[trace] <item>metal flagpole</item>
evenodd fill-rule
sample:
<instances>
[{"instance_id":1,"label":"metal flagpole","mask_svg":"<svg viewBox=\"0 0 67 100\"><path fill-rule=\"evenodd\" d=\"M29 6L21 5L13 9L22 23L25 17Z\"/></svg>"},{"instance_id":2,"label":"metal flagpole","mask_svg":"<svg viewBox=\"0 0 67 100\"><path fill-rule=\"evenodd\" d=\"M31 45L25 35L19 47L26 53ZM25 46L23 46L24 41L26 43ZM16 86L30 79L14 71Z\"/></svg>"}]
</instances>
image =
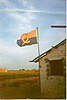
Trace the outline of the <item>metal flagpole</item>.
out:
<instances>
[{"instance_id":1,"label":"metal flagpole","mask_svg":"<svg viewBox=\"0 0 67 100\"><path fill-rule=\"evenodd\" d=\"M39 40L39 36L38 27L36 28L37 30L37 38L38 50L38 56L40 57L40 51ZM40 75L40 58L39 59L39 80L40 92L40 96L41 94L41 86Z\"/></svg>"},{"instance_id":2,"label":"metal flagpole","mask_svg":"<svg viewBox=\"0 0 67 100\"><path fill-rule=\"evenodd\" d=\"M37 37L38 49L38 56L40 56L40 52L39 43L39 36L38 31L38 27L36 28L37 30Z\"/></svg>"}]
</instances>

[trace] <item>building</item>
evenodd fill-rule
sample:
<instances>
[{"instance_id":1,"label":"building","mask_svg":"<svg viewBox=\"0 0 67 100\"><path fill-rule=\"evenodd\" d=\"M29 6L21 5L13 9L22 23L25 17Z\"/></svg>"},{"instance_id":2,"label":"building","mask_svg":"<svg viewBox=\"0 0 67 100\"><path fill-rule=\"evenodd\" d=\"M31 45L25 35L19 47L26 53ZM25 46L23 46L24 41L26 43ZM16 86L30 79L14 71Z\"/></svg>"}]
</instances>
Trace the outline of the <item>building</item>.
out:
<instances>
[{"instance_id":1,"label":"building","mask_svg":"<svg viewBox=\"0 0 67 100\"><path fill-rule=\"evenodd\" d=\"M59 99L65 98L66 92L65 85L66 87L65 83L66 77L65 78L66 74L65 76L66 70L66 39L64 40L58 44L42 54L31 61L29 62L39 62L40 72L40 77L41 91L42 97L47 98L61 98Z\"/></svg>"}]
</instances>

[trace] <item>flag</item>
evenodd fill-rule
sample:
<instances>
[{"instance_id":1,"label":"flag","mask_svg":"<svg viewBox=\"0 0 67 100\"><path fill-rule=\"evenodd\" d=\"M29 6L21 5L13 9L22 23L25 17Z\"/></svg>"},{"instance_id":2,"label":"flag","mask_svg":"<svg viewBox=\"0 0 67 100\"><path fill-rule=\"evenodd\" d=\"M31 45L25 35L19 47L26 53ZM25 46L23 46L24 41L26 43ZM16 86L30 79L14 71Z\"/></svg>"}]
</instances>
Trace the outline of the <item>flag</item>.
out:
<instances>
[{"instance_id":1,"label":"flag","mask_svg":"<svg viewBox=\"0 0 67 100\"><path fill-rule=\"evenodd\" d=\"M17 44L21 47L27 45L37 44L37 30L34 30L28 33L25 33L21 35L19 40L17 40Z\"/></svg>"}]
</instances>

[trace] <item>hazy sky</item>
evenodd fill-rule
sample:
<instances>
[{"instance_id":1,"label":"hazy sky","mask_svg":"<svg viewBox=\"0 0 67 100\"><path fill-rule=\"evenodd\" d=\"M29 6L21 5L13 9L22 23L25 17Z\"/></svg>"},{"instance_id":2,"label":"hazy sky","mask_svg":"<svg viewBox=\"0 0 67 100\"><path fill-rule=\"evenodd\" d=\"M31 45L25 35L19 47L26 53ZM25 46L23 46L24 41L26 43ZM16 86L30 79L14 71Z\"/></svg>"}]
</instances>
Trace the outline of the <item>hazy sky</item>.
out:
<instances>
[{"instance_id":1,"label":"hazy sky","mask_svg":"<svg viewBox=\"0 0 67 100\"><path fill-rule=\"evenodd\" d=\"M33 63L29 62L31 60L35 58L38 54L37 44L29 46L19 47L16 43L17 39L19 39L20 35L24 33L28 33L29 32L37 27L39 28L39 35L40 49L40 53L42 53L44 52L61 41L64 39L65 39L65 29L56 29L49 27L52 25L65 25L65 4L66 0L0 0L0 67L5 68L3 67L7 67L9 69L38 69L38 64ZM33 12L23 12L23 9L24 10L30 10ZM4 11L6 9L9 11ZM18 11L14 11L17 9ZM22 10L21 13L20 10L21 10Z\"/></svg>"}]
</instances>

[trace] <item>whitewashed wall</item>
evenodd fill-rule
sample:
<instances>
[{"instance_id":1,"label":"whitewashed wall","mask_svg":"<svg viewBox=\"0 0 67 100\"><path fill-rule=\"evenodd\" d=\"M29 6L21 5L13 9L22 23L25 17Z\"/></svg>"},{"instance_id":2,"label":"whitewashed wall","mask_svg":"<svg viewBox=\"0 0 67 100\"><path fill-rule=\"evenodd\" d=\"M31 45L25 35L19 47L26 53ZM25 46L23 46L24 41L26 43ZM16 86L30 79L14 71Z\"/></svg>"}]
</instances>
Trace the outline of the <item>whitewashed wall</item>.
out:
<instances>
[{"instance_id":1,"label":"whitewashed wall","mask_svg":"<svg viewBox=\"0 0 67 100\"><path fill-rule=\"evenodd\" d=\"M65 49L66 45L65 43L61 45L60 44L57 48L53 48L50 52L49 51L47 55L43 57L40 61L40 67L41 65L40 71L40 75L41 89L41 93L44 98L64 98L65 94L65 77L63 76L49 76L48 78L47 73L46 69L47 71L47 64L49 64L49 62L46 62L45 58L46 60L46 58L50 59L51 58L56 58L54 57L58 58L61 57L62 59L62 56L65 60L66 56L65 58L66 52L66 47Z\"/></svg>"}]
</instances>

